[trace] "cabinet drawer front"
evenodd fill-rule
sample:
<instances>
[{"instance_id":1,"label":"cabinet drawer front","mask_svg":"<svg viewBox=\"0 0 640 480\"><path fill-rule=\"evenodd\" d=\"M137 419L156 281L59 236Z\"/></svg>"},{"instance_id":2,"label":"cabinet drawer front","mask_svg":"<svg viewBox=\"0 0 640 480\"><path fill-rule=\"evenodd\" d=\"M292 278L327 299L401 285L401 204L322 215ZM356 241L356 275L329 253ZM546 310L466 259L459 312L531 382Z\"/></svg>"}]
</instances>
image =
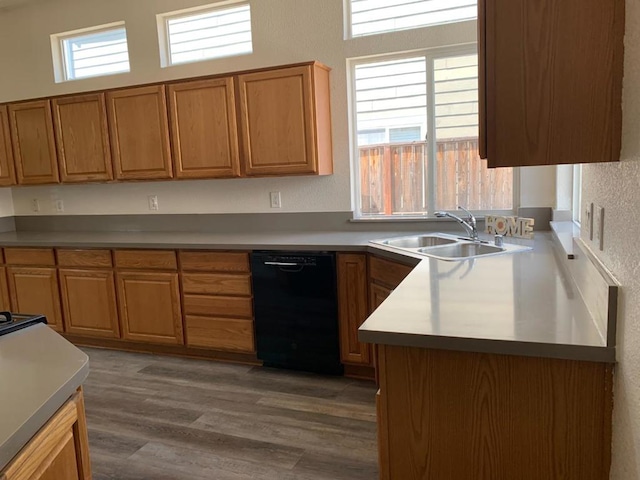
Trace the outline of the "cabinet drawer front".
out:
<instances>
[{"instance_id":1,"label":"cabinet drawer front","mask_svg":"<svg viewBox=\"0 0 640 480\"><path fill-rule=\"evenodd\" d=\"M55 266L55 258L53 249L27 248L5 248L5 260L8 265L24 265Z\"/></svg>"},{"instance_id":2,"label":"cabinet drawer front","mask_svg":"<svg viewBox=\"0 0 640 480\"><path fill-rule=\"evenodd\" d=\"M369 274L371 279L375 281L388 286L393 289L397 287L408 274L412 271L413 267L395 262L372 256L371 255L369 263Z\"/></svg>"},{"instance_id":3,"label":"cabinet drawer front","mask_svg":"<svg viewBox=\"0 0 640 480\"><path fill-rule=\"evenodd\" d=\"M164 270L177 270L177 265L176 256L174 251L160 250L156 251L142 250L119 250L114 252L115 266L121 268L141 269Z\"/></svg>"},{"instance_id":4,"label":"cabinet drawer front","mask_svg":"<svg viewBox=\"0 0 640 480\"><path fill-rule=\"evenodd\" d=\"M210 315L230 317L242 317L251 318L253 315L253 303L251 298L245 297L213 296L203 295L184 294L184 309L186 314L199 315Z\"/></svg>"},{"instance_id":5,"label":"cabinet drawer front","mask_svg":"<svg viewBox=\"0 0 640 480\"><path fill-rule=\"evenodd\" d=\"M248 253L244 252L199 252L181 251L179 253L181 269L185 271L219 272L250 273L249 258Z\"/></svg>"},{"instance_id":6,"label":"cabinet drawer front","mask_svg":"<svg viewBox=\"0 0 640 480\"><path fill-rule=\"evenodd\" d=\"M111 252L108 250L75 250L59 249L57 252L58 265L64 267L79 267L112 268L112 261Z\"/></svg>"},{"instance_id":7,"label":"cabinet drawer front","mask_svg":"<svg viewBox=\"0 0 640 480\"><path fill-rule=\"evenodd\" d=\"M254 340L253 321L244 319L235 319L221 318L185 315L187 345L195 347L204 347L221 350L251 353L255 351Z\"/></svg>"},{"instance_id":8,"label":"cabinet drawer front","mask_svg":"<svg viewBox=\"0 0 640 480\"><path fill-rule=\"evenodd\" d=\"M228 295L251 296L251 288L250 275L214 274L183 274L183 293L219 295Z\"/></svg>"}]
</instances>

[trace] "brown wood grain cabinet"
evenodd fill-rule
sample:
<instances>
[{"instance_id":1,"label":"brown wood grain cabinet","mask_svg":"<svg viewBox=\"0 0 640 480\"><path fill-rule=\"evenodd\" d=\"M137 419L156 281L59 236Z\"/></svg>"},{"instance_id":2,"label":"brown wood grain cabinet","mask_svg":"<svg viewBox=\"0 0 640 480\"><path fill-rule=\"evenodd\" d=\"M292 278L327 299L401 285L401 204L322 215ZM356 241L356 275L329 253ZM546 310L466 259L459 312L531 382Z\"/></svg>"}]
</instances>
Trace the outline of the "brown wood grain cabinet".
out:
<instances>
[{"instance_id":1,"label":"brown wood grain cabinet","mask_svg":"<svg viewBox=\"0 0 640 480\"><path fill-rule=\"evenodd\" d=\"M236 177L240 175L239 152L239 144L236 113L234 83L233 76L218 79L202 80L173 84L168 87L169 104L171 124L171 136L176 178L201 178Z\"/></svg>"},{"instance_id":2,"label":"brown wood grain cabinet","mask_svg":"<svg viewBox=\"0 0 640 480\"><path fill-rule=\"evenodd\" d=\"M11 300L7 278L6 267L0 267L0 311L11 311Z\"/></svg>"},{"instance_id":3,"label":"brown wood grain cabinet","mask_svg":"<svg viewBox=\"0 0 640 480\"><path fill-rule=\"evenodd\" d=\"M571 480L604 480L609 478L611 443L612 383L612 365L602 363L451 351L379 345L380 395L378 404L380 435L380 464L381 479L395 480L450 479L472 479L476 480L509 479L534 480L560 478Z\"/></svg>"},{"instance_id":4,"label":"brown wood grain cabinet","mask_svg":"<svg viewBox=\"0 0 640 480\"><path fill-rule=\"evenodd\" d=\"M91 470L87 430L83 398L81 389L59 409L53 416L0 474L0 480L92 480Z\"/></svg>"},{"instance_id":5,"label":"brown wood grain cabinet","mask_svg":"<svg viewBox=\"0 0 640 480\"><path fill-rule=\"evenodd\" d=\"M11 136L9 122L8 107L5 105L0 105L0 186L8 186L16 184L13 150L11 142Z\"/></svg>"},{"instance_id":6,"label":"brown wood grain cabinet","mask_svg":"<svg viewBox=\"0 0 640 480\"><path fill-rule=\"evenodd\" d=\"M171 157L167 109L164 85L154 85L107 92L107 109L109 122L112 154L117 180L169 179L173 177L173 170Z\"/></svg>"},{"instance_id":7,"label":"brown wood grain cabinet","mask_svg":"<svg viewBox=\"0 0 640 480\"><path fill-rule=\"evenodd\" d=\"M243 155L243 171L248 176L288 175L303 174L332 174L332 148L329 91L329 72L327 68L317 63L305 65L238 75L241 128Z\"/></svg>"},{"instance_id":8,"label":"brown wood grain cabinet","mask_svg":"<svg viewBox=\"0 0 640 480\"><path fill-rule=\"evenodd\" d=\"M487 158L489 167L497 167L618 161L620 157L622 112L621 101L623 65L624 0L568 0L560 2L553 0L479 0L480 158Z\"/></svg>"},{"instance_id":9,"label":"brown wood grain cabinet","mask_svg":"<svg viewBox=\"0 0 640 480\"><path fill-rule=\"evenodd\" d=\"M114 273L111 266L111 252L107 250L58 250L57 254L59 269L58 274L67 333L95 337L120 338L120 332Z\"/></svg>"},{"instance_id":10,"label":"brown wood grain cabinet","mask_svg":"<svg viewBox=\"0 0 640 480\"><path fill-rule=\"evenodd\" d=\"M27 185L59 183L59 175L52 116L50 100L39 100L9 105L9 117L17 177L19 184Z\"/></svg>"},{"instance_id":11,"label":"brown wood grain cabinet","mask_svg":"<svg viewBox=\"0 0 640 480\"><path fill-rule=\"evenodd\" d=\"M369 254L368 261L369 291L369 313L371 313L382 303L412 270L414 267L388 259L375 256Z\"/></svg>"},{"instance_id":12,"label":"brown wood grain cabinet","mask_svg":"<svg viewBox=\"0 0 640 480\"><path fill-rule=\"evenodd\" d=\"M368 316L367 265L367 254L342 253L337 255L337 274L341 359L342 363L365 365L372 365L371 345L358 342L358 329Z\"/></svg>"},{"instance_id":13,"label":"brown wood grain cabinet","mask_svg":"<svg viewBox=\"0 0 640 480\"><path fill-rule=\"evenodd\" d=\"M105 98L103 93L98 93L53 99L53 116L55 129L61 181L68 183L99 181L108 181L113 179L113 173L107 119Z\"/></svg>"},{"instance_id":14,"label":"brown wood grain cabinet","mask_svg":"<svg viewBox=\"0 0 640 480\"><path fill-rule=\"evenodd\" d=\"M7 274L12 308L12 312L28 314L45 314L50 327L60 333L64 330L59 288L58 283L57 272L54 267L21 267L7 266Z\"/></svg>"}]
</instances>

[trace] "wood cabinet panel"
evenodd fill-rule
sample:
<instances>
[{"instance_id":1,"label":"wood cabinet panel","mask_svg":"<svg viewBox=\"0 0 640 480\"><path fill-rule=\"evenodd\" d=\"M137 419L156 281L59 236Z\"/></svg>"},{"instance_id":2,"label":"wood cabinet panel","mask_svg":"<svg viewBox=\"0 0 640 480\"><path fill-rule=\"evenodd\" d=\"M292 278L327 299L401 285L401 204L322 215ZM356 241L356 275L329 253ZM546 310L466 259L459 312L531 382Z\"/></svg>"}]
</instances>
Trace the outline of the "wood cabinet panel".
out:
<instances>
[{"instance_id":1,"label":"wood cabinet panel","mask_svg":"<svg viewBox=\"0 0 640 480\"><path fill-rule=\"evenodd\" d=\"M489 167L618 161L620 157L622 109L621 105L624 22L624 0L568 0L559 3L553 0L530 1L524 0L486 0L479 2L480 36L480 72L485 75L480 83L481 112L481 130L486 136L486 153Z\"/></svg>"},{"instance_id":2,"label":"wood cabinet panel","mask_svg":"<svg viewBox=\"0 0 640 480\"><path fill-rule=\"evenodd\" d=\"M4 249L5 261L8 265L23 265L27 266L31 265L38 266L55 266L55 258L53 249L45 248L29 248L11 247Z\"/></svg>"},{"instance_id":3,"label":"wood cabinet panel","mask_svg":"<svg viewBox=\"0 0 640 480\"><path fill-rule=\"evenodd\" d=\"M66 321L66 332L74 334L101 337L119 338L120 334L114 276L113 272L109 271L60 269L59 274L63 308Z\"/></svg>"},{"instance_id":4,"label":"wood cabinet panel","mask_svg":"<svg viewBox=\"0 0 640 480\"><path fill-rule=\"evenodd\" d=\"M112 268L112 256L110 250L86 250L64 249L58 249L56 252L58 265L62 267L100 268Z\"/></svg>"},{"instance_id":5,"label":"wood cabinet panel","mask_svg":"<svg viewBox=\"0 0 640 480\"><path fill-rule=\"evenodd\" d=\"M8 186L16 184L16 177L15 172L13 150L11 142L11 136L9 122L8 107L5 105L0 105L0 186Z\"/></svg>"},{"instance_id":6,"label":"wood cabinet panel","mask_svg":"<svg viewBox=\"0 0 640 480\"><path fill-rule=\"evenodd\" d=\"M244 171L248 176L303 174L323 174L332 173L328 72L324 67L316 64L238 75Z\"/></svg>"},{"instance_id":7,"label":"wood cabinet panel","mask_svg":"<svg viewBox=\"0 0 640 480\"><path fill-rule=\"evenodd\" d=\"M376 310L392 292L392 290L386 287L381 286L374 283L371 283L369 287L369 300L370 298L369 306L369 310L371 314Z\"/></svg>"},{"instance_id":8,"label":"wood cabinet panel","mask_svg":"<svg viewBox=\"0 0 640 480\"><path fill-rule=\"evenodd\" d=\"M177 261L175 252L167 250L115 250L114 257L116 267L130 269L177 270Z\"/></svg>"},{"instance_id":9,"label":"wood cabinet panel","mask_svg":"<svg viewBox=\"0 0 640 480\"><path fill-rule=\"evenodd\" d=\"M19 184L36 184L59 183L59 175L50 100L39 100L9 105L9 112L13 151Z\"/></svg>"},{"instance_id":10,"label":"wood cabinet panel","mask_svg":"<svg viewBox=\"0 0 640 480\"><path fill-rule=\"evenodd\" d=\"M368 315L367 274L367 254L337 254L337 275L340 334L341 362L368 365L372 364L371 345L358 342L358 329L366 319Z\"/></svg>"},{"instance_id":11,"label":"wood cabinet panel","mask_svg":"<svg viewBox=\"0 0 640 480\"><path fill-rule=\"evenodd\" d=\"M603 480L609 478L609 463L612 398L612 366L602 363L424 349L404 347L380 346L382 414L388 437L380 444L387 447L389 477L409 480L429 478L539 480L559 477L580 480Z\"/></svg>"},{"instance_id":12,"label":"wood cabinet panel","mask_svg":"<svg viewBox=\"0 0 640 480\"><path fill-rule=\"evenodd\" d=\"M7 272L13 312L28 314L44 314L50 327L58 332L63 331L63 321L57 275L55 268L13 267L8 267Z\"/></svg>"},{"instance_id":13,"label":"wood cabinet panel","mask_svg":"<svg viewBox=\"0 0 640 480\"><path fill-rule=\"evenodd\" d=\"M129 340L142 342L180 344L184 343L178 273L142 272L118 272L117 279L119 302L119 307L123 338Z\"/></svg>"},{"instance_id":14,"label":"wood cabinet panel","mask_svg":"<svg viewBox=\"0 0 640 480\"><path fill-rule=\"evenodd\" d=\"M0 267L0 311L11 311L11 300L7 278L7 273L5 267Z\"/></svg>"},{"instance_id":15,"label":"wood cabinet panel","mask_svg":"<svg viewBox=\"0 0 640 480\"><path fill-rule=\"evenodd\" d=\"M250 272L249 256L248 252L226 252L204 251L181 251L179 254L181 270L186 271L218 272L239 273L246 273Z\"/></svg>"},{"instance_id":16,"label":"wood cabinet panel","mask_svg":"<svg viewBox=\"0 0 640 480\"><path fill-rule=\"evenodd\" d=\"M251 285L251 279L250 275L236 274L207 274L183 273L182 280L183 290L185 294L233 295L249 296L252 294Z\"/></svg>"},{"instance_id":17,"label":"wood cabinet panel","mask_svg":"<svg viewBox=\"0 0 640 480\"><path fill-rule=\"evenodd\" d=\"M234 82L232 77L195 81L170 85L168 89L171 120L171 134L176 178L196 178L235 177L240 175L239 154L239 145L235 104Z\"/></svg>"},{"instance_id":18,"label":"wood cabinet panel","mask_svg":"<svg viewBox=\"0 0 640 480\"><path fill-rule=\"evenodd\" d=\"M173 177L165 92L165 86L147 86L107 92L107 109L109 122L112 154L117 178L123 180L168 179Z\"/></svg>"},{"instance_id":19,"label":"wood cabinet panel","mask_svg":"<svg viewBox=\"0 0 640 480\"><path fill-rule=\"evenodd\" d=\"M183 300L184 306L184 313L188 314L204 316L215 316L252 318L253 314L253 303L251 298L247 297L214 296L210 295L202 295L184 294Z\"/></svg>"},{"instance_id":20,"label":"wood cabinet panel","mask_svg":"<svg viewBox=\"0 0 640 480\"><path fill-rule=\"evenodd\" d=\"M392 289L396 288L408 274L412 271L413 267L389 260L373 256L369 256L369 273L370 279L380 284L388 287Z\"/></svg>"},{"instance_id":21,"label":"wood cabinet panel","mask_svg":"<svg viewBox=\"0 0 640 480\"><path fill-rule=\"evenodd\" d=\"M253 328L253 320L243 319L219 318L190 315L186 315L185 320L187 344L189 346L212 348L218 350L233 351L249 353L255 352Z\"/></svg>"},{"instance_id":22,"label":"wood cabinet panel","mask_svg":"<svg viewBox=\"0 0 640 480\"><path fill-rule=\"evenodd\" d=\"M105 98L103 93L90 94L53 99L53 114L55 129L61 181L69 183L112 180L113 176Z\"/></svg>"}]
</instances>

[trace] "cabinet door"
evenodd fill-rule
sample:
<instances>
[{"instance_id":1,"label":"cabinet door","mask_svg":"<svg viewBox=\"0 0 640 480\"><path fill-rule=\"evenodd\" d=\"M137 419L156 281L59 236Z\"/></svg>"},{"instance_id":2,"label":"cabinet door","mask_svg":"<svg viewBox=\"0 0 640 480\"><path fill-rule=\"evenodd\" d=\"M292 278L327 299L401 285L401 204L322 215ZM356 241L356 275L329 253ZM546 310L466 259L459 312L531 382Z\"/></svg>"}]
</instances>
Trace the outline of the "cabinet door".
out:
<instances>
[{"instance_id":1,"label":"cabinet door","mask_svg":"<svg viewBox=\"0 0 640 480\"><path fill-rule=\"evenodd\" d=\"M370 313L373 313L384 301L392 292L392 290L380 285L371 282L370 287Z\"/></svg>"},{"instance_id":2,"label":"cabinet door","mask_svg":"<svg viewBox=\"0 0 640 480\"><path fill-rule=\"evenodd\" d=\"M9 105L10 124L13 148L19 184L36 184L59 183L59 176L52 118L51 105L49 99Z\"/></svg>"},{"instance_id":3,"label":"cabinet door","mask_svg":"<svg viewBox=\"0 0 640 480\"><path fill-rule=\"evenodd\" d=\"M8 109L6 105L0 105L0 186L14 185L16 181L14 165L13 148L12 150L9 122Z\"/></svg>"},{"instance_id":4,"label":"cabinet door","mask_svg":"<svg viewBox=\"0 0 640 480\"><path fill-rule=\"evenodd\" d=\"M245 74L238 77L241 112L241 121L244 171L248 175L272 175L330 173L330 171L323 171L327 145L330 150L331 142L325 135L327 111L321 116L322 126L322 143L319 143L317 128L320 124L316 122L316 98L314 94L314 66L307 65L276 70ZM318 92L328 101L328 88ZM323 162L319 162L319 145L323 150ZM326 82L328 87L328 72Z\"/></svg>"},{"instance_id":5,"label":"cabinet door","mask_svg":"<svg viewBox=\"0 0 640 480\"><path fill-rule=\"evenodd\" d=\"M239 153L233 78L227 78L198 81L175 84L168 87L171 122L171 136L176 178L198 178L231 177L239 176Z\"/></svg>"},{"instance_id":6,"label":"cabinet door","mask_svg":"<svg viewBox=\"0 0 640 480\"><path fill-rule=\"evenodd\" d=\"M341 362L347 363L371 365L371 345L358 342L358 329L366 319L368 313L367 290L367 254L339 254L337 258L338 292L340 332Z\"/></svg>"},{"instance_id":7,"label":"cabinet door","mask_svg":"<svg viewBox=\"0 0 640 480\"><path fill-rule=\"evenodd\" d=\"M481 90L481 124L486 126L486 156L491 167L618 161L620 157L622 111L621 106L624 18L624 0L568 0L560 2L553 0L484 0L479 2L480 40L480 71L484 76L480 83Z\"/></svg>"},{"instance_id":8,"label":"cabinet door","mask_svg":"<svg viewBox=\"0 0 640 480\"><path fill-rule=\"evenodd\" d=\"M50 327L58 332L63 331L63 325L58 282L55 268L7 267L7 271L12 308L15 313L36 314L44 314Z\"/></svg>"},{"instance_id":9,"label":"cabinet door","mask_svg":"<svg viewBox=\"0 0 640 480\"><path fill-rule=\"evenodd\" d=\"M61 178L63 182L107 181L113 179L106 110L104 94L100 93L56 99L53 100L53 108L55 129Z\"/></svg>"},{"instance_id":10,"label":"cabinet door","mask_svg":"<svg viewBox=\"0 0 640 480\"><path fill-rule=\"evenodd\" d=\"M117 277L120 313L124 339L141 342L179 344L184 344L178 277L178 273L118 272Z\"/></svg>"},{"instance_id":11,"label":"cabinet door","mask_svg":"<svg viewBox=\"0 0 640 480\"><path fill-rule=\"evenodd\" d=\"M120 338L114 276L112 271L73 270L62 269L59 272L61 293L67 333L89 336Z\"/></svg>"},{"instance_id":12,"label":"cabinet door","mask_svg":"<svg viewBox=\"0 0 640 480\"><path fill-rule=\"evenodd\" d=\"M6 268L0 266L0 311L11 311L11 298L9 293L9 289L7 279L7 275Z\"/></svg>"},{"instance_id":13,"label":"cabinet door","mask_svg":"<svg viewBox=\"0 0 640 480\"><path fill-rule=\"evenodd\" d=\"M165 87L161 85L141 87L115 91L107 93L107 102L112 154L117 178L125 180L168 179L173 177L165 93Z\"/></svg>"}]
</instances>

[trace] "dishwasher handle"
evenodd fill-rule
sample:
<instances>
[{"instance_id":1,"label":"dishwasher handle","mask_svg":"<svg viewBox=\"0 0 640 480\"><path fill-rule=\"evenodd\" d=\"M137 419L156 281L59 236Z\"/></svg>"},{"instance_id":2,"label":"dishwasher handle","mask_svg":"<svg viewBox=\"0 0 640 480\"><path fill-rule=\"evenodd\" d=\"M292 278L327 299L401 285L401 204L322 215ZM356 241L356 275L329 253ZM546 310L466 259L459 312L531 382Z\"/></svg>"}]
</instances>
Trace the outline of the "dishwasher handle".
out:
<instances>
[{"instance_id":1,"label":"dishwasher handle","mask_svg":"<svg viewBox=\"0 0 640 480\"><path fill-rule=\"evenodd\" d=\"M275 266L291 267L298 266L303 266L305 265L293 262L282 262L268 261L264 261L263 263L264 265Z\"/></svg>"}]
</instances>

